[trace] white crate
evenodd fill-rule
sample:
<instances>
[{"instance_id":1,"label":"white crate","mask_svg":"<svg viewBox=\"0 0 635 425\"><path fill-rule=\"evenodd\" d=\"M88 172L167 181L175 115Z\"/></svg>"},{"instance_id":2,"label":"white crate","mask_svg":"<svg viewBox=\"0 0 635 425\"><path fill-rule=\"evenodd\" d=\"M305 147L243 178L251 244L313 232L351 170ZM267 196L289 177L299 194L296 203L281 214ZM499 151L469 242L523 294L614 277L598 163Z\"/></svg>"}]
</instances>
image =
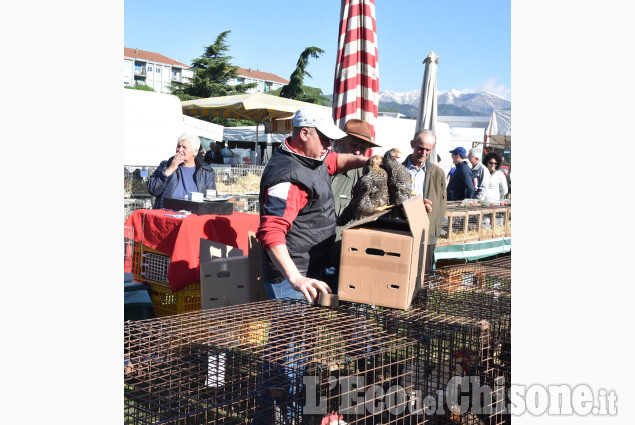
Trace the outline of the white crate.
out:
<instances>
[{"instance_id":1,"label":"white crate","mask_svg":"<svg viewBox=\"0 0 635 425\"><path fill-rule=\"evenodd\" d=\"M171 257L163 255L149 252L144 252L141 256L141 275L144 279L148 279L157 282L164 283L168 283L167 275Z\"/></svg>"}]
</instances>

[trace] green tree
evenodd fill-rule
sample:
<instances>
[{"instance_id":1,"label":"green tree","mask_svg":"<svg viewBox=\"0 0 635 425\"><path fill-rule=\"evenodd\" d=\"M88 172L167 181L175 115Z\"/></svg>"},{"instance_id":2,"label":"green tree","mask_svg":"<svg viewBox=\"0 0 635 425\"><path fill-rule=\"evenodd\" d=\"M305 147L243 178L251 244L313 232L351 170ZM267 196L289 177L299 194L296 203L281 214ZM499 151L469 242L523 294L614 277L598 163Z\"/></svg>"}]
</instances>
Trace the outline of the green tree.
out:
<instances>
[{"instance_id":1,"label":"green tree","mask_svg":"<svg viewBox=\"0 0 635 425\"><path fill-rule=\"evenodd\" d=\"M238 77L238 67L230 63L232 57L226 54L229 50L229 46L226 42L227 35L232 31L228 30L219 34L214 43L206 47L204 52L200 58L192 60L193 77L189 83L176 82L171 85L172 94L176 95L181 100L189 100L193 99L241 94L246 92L250 88L256 87L256 83L232 85L228 84L229 80Z\"/></svg>"},{"instance_id":2,"label":"green tree","mask_svg":"<svg viewBox=\"0 0 635 425\"><path fill-rule=\"evenodd\" d=\"M310 57L319 58L319 55L324 53L323 49L313 46L306 48L301 54L297 62L296 68L291 75L289 84L284 86L280 89L279 96L283 97L326 106L330 106L331 102L328 98L324 97L321 89L308 86L304 86L304 76L312 78L306 69L308 66ZM273 92L268 92L268 94L277 94Z\"/></svg>"}]
</instances>

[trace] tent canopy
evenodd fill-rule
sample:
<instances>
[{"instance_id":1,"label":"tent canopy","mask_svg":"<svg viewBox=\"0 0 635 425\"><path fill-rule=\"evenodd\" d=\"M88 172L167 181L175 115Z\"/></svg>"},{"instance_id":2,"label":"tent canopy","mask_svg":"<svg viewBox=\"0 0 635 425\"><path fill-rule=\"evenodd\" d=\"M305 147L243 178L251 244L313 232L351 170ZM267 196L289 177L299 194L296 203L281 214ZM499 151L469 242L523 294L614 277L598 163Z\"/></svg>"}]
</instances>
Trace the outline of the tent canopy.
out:
<instances>
[{"instance_id":1,"label":"tent canopy","mask_svg":"<svg viewBox=\"0 0 635 425\"><path fill-rule=\"evenodd\" d=\"M511 146L511 110L495 110L492 114L489 125L486 131L486 135L488 140L488 144L493 146L504 147Z\"/></svg>"},{"instance_id":2,"label":"tent canopy","mask_svg":"<svg viewBox=\"0 0 635 425\"><path fill-rule=\"evenodd\" d=\"M511 110L495 110L492 114L489 125L486 132L487 136L511 136Z\"/></svg>"},{"instance_id":3,"label":"tent canopy","mask_svg":"<svg viewBox=\"0 0 635 425\"><path fill-rule=\"evenodd\" d=\"M243 126L241 127L225 127L222 138L226 141L247 142L256 142L256 126ZM278 134L266 134L264 128L260 127L258 130L258 142L265 142L269 144L276 143L282 143L286 137L286 135Z\"/></svg>"}]
</instances>

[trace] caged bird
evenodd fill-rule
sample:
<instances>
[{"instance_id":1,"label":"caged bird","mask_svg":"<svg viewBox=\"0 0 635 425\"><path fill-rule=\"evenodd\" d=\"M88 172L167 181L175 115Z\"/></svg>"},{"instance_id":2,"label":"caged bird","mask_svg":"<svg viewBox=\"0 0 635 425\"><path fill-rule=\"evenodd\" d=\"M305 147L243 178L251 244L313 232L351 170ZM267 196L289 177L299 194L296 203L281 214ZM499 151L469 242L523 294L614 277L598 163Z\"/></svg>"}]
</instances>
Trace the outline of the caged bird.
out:
<instances>
[{"instance_id":1,"label":"caged bird","mask_svg":"<svg viewBox=\"0 0 635 425\"><path fill-rule=\"evenodd\" d=\"M412 176L404 165L397 161L401 153L400 149L394 148L386 152L381 167L387 172L387 182L389 198L389 203L396 206L400 205L407 200L413 195L412 186Z\"/></svg>"},{"instance_id":2,"label":"caged bird","mask_svg":"<svg viewBox=\"0 0 635 425\"><path fill-rule=\"evenodd\" d=\"M352 192L352 198L349 204L342 212L337 221L337 225L342 226L353 220L358 220L379 211L383 211L387 209L388 197L387 174L385 170L381 168L382 156L376 155L368 159L362 170L362 176L357 180Z\"/></svg>"}]
</instances>

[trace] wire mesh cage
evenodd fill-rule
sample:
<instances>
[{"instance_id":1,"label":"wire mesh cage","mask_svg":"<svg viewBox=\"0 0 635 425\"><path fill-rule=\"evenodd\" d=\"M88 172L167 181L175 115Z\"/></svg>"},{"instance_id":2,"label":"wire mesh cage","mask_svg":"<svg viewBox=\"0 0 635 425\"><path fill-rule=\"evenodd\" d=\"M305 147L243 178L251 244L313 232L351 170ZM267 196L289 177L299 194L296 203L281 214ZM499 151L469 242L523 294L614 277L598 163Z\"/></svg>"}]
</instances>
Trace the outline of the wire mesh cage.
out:
<instances>
[{"instance_id":1,"label":"wire mesh cage","mask_svg":"<svg viewBox=\"0 0 635 425\"><path fill-rule=\"evenodd\" d=\"M149 196L147 189L147 183L149 176L151 176L157 167L155 166L124 166L124 198L132 198Z\"/></svg>"},{"instance_id":2,"label":"wire mesh cage","mask_svg":"<svg viewBox=\"0 0 635 425\"><path fill-rule=\"evenodd\" d=\"M152 209L154 201L153 197L149 198L124 198L124 221L135 211L139 209Z\"/></svg>"},{"instance_id":3,"label":"wire mesh cage","mask_svg":"<svg viewBox=\"0 0 635 425\"><path fill-rule=\"evenodd\" d=\"M490 346L485 356L486 360L479 377L489 388L493 388L490 414L485 417L489 423L502 423L510 419L504 409L509 400L506 399L511 381L511 270L478 262L459 266L454 266L436 270L434 275L427 278L423 289L413 302L413 310L422 309L455 317L464 317L487 322L489 328Z\"/></svg>"},{"instance_id":4,"label":"wire mesh cage","mask_svg":"<svg viewBox=\"0 0 635 425\"><path fill-rule=\"evenodd\" d=\"M240 212L254 214L260 214L259 194L232 194L233 198L230 200L233 204L233 210Z\"/></svg>"},{"instance_id":5,"label":"wire mesh cage","mask_svg":"<svg viewBox=\"0 0 635 425\"><path fill-rule=\"evenodd\" d=\"M507 236L511 236L511 205L503 206L482 206L480 205L468 206L461 205L460 202L449 202L446 213L442 222L442 228L437 245L441 246L446 245L491 239Z\"/></svg>"},{"instance_id":6,"label":"wire mesh cage","mask_svg":"<svg viewBox=\"0 0 635 425\"><path fill-rule=\"evenodd\" d=\"M507 255L503 255L496 258L479 261L479 264L483 266L496 267L511 270L511 254ZM511 275L510 278L511 280Z\"/></svg>"},{"instance_id":7,"label":"wire mesh cage","mask_svg":"<svg viewBox=\"0 0 635 425\"><path fill-rule=\"evenodd\" d=\"M414 423L413 377L415 341L383 331L373 322L345 311L316 307L297 300L271 300L261 302L184 314L157 319L126 322L124 328L124 414L126 423L183 423L322 424L334 419L350 424L399 424Z\"/></svg>"},{"instance_id":8,"label":"wire mesh cage","mask_svg":"<svg viewBox=\"0 0 635 425\"><path fill-rule=\"evenodd\" d=\"M490 326L489 321L448 315L426 310L421 304L404 311L344 302L342 307L357 315L361 315L379 324L388 332L416 340L413 374L412 378L417 400L423 400L424 414L418 417L418 423L448 424L453 423L482 423L481 417L492 423L502 423L502 419L490 421L489 417L496 417L492 404L492 397L485 395L478 405L473 402L469 405L458 403L457 394L459 381L463 387L462 390L468 392L467 387L474 388L485 383L485 378L490 368L491 346Z\"/></svg>"},{"instance_id":9,"label":"wire mesh cage","mask_svg":"<svg viewBox=\"0 0 635 425\"><path fill-rule=\"evenodd\" d=\"M264 166L260 165L254 165L236 164L229 167L225 166L217 167L213 167L216 174L216 188L218 193L223 195L246 194L258 194L260 189L260 182Z\"/></svg>"},{"instance_id":10,"label":"wire mesh cage","mask_svg":"<svg viewBox=\"0 0 635 425\"><path fill-rule=\"evenodd\" d=\"M446 244L461 243L465 240L465 234L467 233L468 225L467 227L468 216L467 211L448 211L444 217L442 224L442 230L437 244L440 245Z\"/></svg>"},{"instance_id":11,"label":"wire mesh cage","mask_svg":"<svg viewBox=\"0 0 635 425\"><path fill-rule=\"evenodd\" d=\"M439 400L448 399L452 386L447 385L453 379L465 379L469 374L469 392L479 397L469 402L469 408L448 404L445 415L425 416L436 423L451 423L498 424L507 423L510 419L506 410L511 379L511 269L504 266L510 264L510 255L495 260L441 268L426 276L424 286L414 300L410 309L403 311L343 302L341 308L352 309L354 313L378 323L384 330L416 340L414 377L415 387L421 389L424 399L430 397L434 406L442 405Z\"/></svg>"}]
</instances>

